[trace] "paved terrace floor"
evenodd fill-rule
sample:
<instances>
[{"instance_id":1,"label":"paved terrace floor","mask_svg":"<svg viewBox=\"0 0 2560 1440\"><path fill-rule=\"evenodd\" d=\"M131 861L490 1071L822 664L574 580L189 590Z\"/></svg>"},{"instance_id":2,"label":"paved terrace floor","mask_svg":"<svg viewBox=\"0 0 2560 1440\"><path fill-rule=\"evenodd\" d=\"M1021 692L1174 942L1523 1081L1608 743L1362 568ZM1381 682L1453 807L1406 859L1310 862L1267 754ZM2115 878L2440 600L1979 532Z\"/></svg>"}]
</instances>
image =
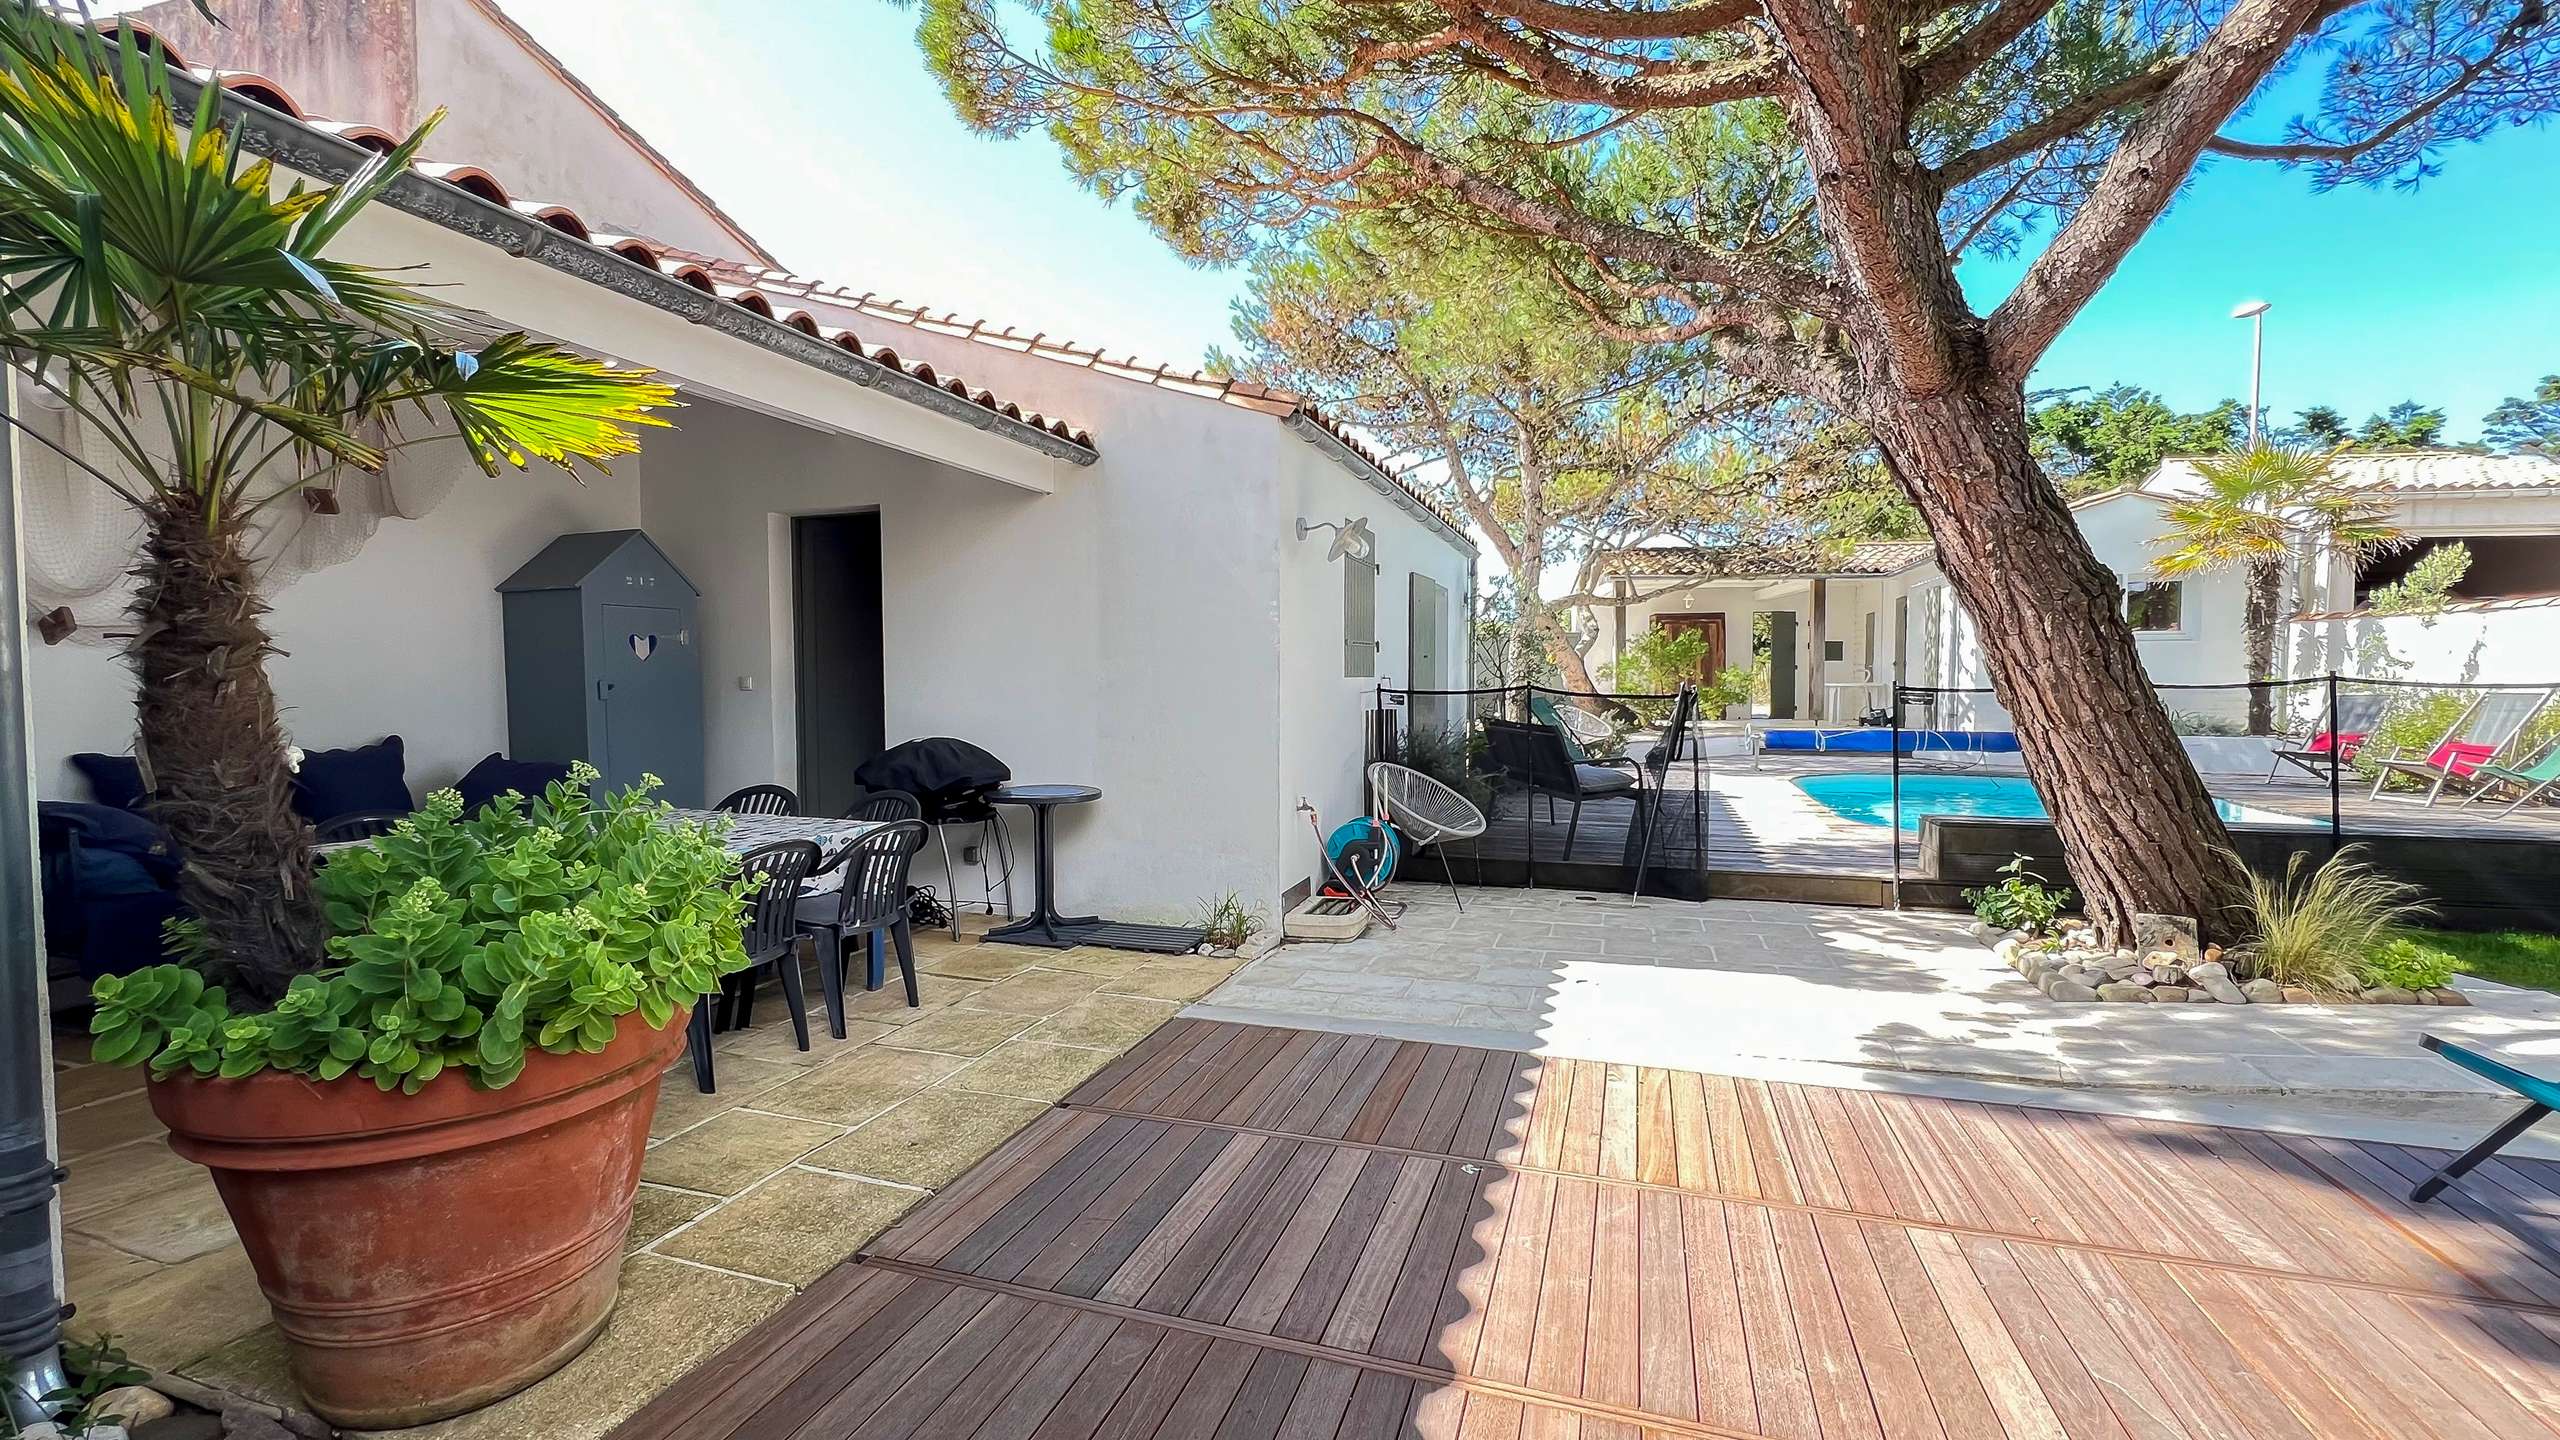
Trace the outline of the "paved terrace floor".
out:
<instances>
[{"instance_id":1,"label":"paved terrace floor","mask_svg":"<svg viewBox=\"0 0 2560 1440\"><path fill-rule=\"evenodd\" d=\"M562 1372L489 1409L407 1434L450 1440L578 1440L598 1436L1049 1108L1049 1104L1221 981L1239 962L1086 949L1056 952L975 943L984 918L969 917L966 942L918 935L923 1008L908 1010L898 985L850 997L847 1040L829 1039L813 975L812 1051L795 1050L778 997L768 985L753 1026L718 1039L716 1095L700 1094L681 1055L663 1082L615 1314L598 1342ZM76 1336L110 1332L138 1361L279 1406L299 1406L267 1308L207 1173L169 1151L134 1070L86 1064L86 1037L58 1041L65 1248Z\"/></svg>"},{"instance_id":2,"label":"paved terrace floor","mask_svg":"<svg viewBox=\"0 0 2560 1440\"><path fill-rule=\"evenodd\" d=\"M1969 920L1947 914L1725 900L1701 903L1547 890L1464 890L1463 908L1444 886L1395 885L1389 897L1404 907L1397 926L1342 945L1291 944L1246 966L1191 1013L1244 1022L1365 1033L1774 1079L2000 1098L2009 1083L2035 1087L2045 1103L2432 1142L2469 1127L2489 1128L2504 1104L2488 1086L2418 1049L2427 1030L2560 1067L2560 996L2464 980L2472 1007L2061 1005L2044 998L1969 934Z\"/></svg>"},{"instance_id":3,"label":"paved terrace floor","mask_svg":"<svg viewBox=\"0 0 2560 1440\"><path fill-rule=\"evenodd\" d=\"M1304 1440L1706 1437L2261 1437L2552 1436L2560 1423L2560 1167L2527 1158L2485 1165L2440 1204L2409 1206L2404 1189L2442 1157L2400 1147L1817 1087L1343 1034L1184 1020L1162 1029L617 1432L623 1440L1099 1440Z\"/></svg>"}]
</instances>

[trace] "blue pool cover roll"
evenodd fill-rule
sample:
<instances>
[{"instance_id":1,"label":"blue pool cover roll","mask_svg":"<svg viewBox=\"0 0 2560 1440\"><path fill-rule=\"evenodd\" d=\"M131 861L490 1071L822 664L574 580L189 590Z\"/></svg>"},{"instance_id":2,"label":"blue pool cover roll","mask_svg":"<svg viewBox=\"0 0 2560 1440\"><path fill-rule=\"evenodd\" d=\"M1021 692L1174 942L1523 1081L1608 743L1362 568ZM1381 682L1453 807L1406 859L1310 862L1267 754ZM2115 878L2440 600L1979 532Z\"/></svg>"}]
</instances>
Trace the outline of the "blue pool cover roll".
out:
<instances>
[{"instance_id":1,"label":"blue pool cover roll","mask_svg":"<svg viewBox=\"0 0 2560 1440\"><path fill-rule=\"evenodd\" d=\"M1898 732L1901 752L1908 754L1927 752L2016 753L2019 748L2015 732L1908 729L1897 732L1880 726L1836 729L1775 729L1762 732L1762 749L1773 752L1888 753Z\"/></svg>"}]
</instances>

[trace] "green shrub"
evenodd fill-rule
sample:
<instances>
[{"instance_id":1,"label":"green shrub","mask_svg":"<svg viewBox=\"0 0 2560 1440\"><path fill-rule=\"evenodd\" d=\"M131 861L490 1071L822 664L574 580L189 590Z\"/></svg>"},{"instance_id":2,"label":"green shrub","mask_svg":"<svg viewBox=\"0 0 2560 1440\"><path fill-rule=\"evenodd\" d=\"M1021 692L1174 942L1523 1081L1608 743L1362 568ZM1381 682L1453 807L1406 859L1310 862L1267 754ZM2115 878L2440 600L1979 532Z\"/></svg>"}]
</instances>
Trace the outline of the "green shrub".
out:
<instances>
[{"instance_id":1,"label":"green shrub","mask_svg":"<svg viewBox=\"0 0 2560 1440\"><path fill-rule=\"evenodd\" d=\"M1650 630L1630 641L1609 674L1608 683L1619 694L1673 696L1681 685L1698 679L1706 666L1708 637L1703 629ZM1759 665L1724 666L1712 679L1700 685L1698 715L1703 719L1721 719L1727 707L1749 704L1753 700ZM1668 719L1675 702L1665 699L1623 701L1646 725L1660 725Z\"/></svg>"},{"instance_id":2,"label":"green shrub","mask_svg":"<svg viewBox=\"0 0 2560 1440\"><path fill-rule=\"evenodd\" d=\"M1999 871L2005 878L1998 885L1966 890L1964 894L1980 920L2001 930L2019 930L2039 935L2068 908L2074 897L2067 887L2047 887L2026 870L2031 858L2021 853Z\"/></svg>"},{"instance_id":3,"label":"green shrub","mask_svg":"<svg viewBox=\"0 0 2560 1440\"><path fill-rule=\"evenodd\" d=\"M1437 729L1419 726L1411 728L1403 738L1401 763L1463 794L1480 810L1491 814L1493 787L1489 780L1477 772L1482 739L1453 728Z\"/></svg>"},{"instance_id":4,"label":"green shrub","mask_svg":"<svg viewBox=\"0 0 2560 1440\"><path fill-rule=\"evenodd\" d=\"M2249 873L2256 928L2248 950L2248 978L2263 978L2332 995L2347 990L2349 978L2361 979L2368 963L2402 930L2425 913L2416 887L2383 876L2362 859L2362 847L2349 845L2306 876L2306 853L2294 853L2281 880Z\"/></svg>"},{"instance_id":5,"label":"green shrub","mask_svg":"<svg viewBox=\"0 0 2560 1440\"><path fill-rule=\"evenodd\" d=\"M672 821L664 804L647 798L655 780L589 805L594 769L582 765L531 804L509 795L465 819L459 794L442 790L386 836L336 855L318 871L317 888L331 928L329 968L297 977L272 1010L234 1012L223 988L185 960L205 958L193 932L173 926L174 962L95 982L94 1056L105 1063L149 1064L154 1074L241 1077L272 1069L333 1080L350 1073L413 1094L447 1068L461 1068L486 1089L511 1083L531 1053L601 1052L634 1013L654 1029L744 965L740 910L748 890L714 828Z\"/></svg>"},{"instance_id":6,"label":"green shrub","mask_svg":"<svg viewBox=\"0 0 2560 1440\"><path fill-rule=\"evenodd\" d=\"M2456 956L2406 934L2393 936L2365 958L2358 970L2359 977L2367 987L2393 987L2416 991L2448 986L2458 964Z\"/></svg>"}]
</instances>

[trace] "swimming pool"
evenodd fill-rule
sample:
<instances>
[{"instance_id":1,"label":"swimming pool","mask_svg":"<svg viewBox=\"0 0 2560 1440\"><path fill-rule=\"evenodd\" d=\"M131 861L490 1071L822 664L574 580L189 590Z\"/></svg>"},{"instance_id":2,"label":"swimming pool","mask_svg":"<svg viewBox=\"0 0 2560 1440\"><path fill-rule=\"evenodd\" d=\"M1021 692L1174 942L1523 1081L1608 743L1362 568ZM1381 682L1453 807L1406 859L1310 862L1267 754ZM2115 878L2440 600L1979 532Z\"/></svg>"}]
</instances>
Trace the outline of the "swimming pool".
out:
<instances>
[{"instance_id":1,"label":"swimming pool","mask_svg":"<svg viewBox=\"0 0 2560 1440\"><path fill-rule=\"evenodd\" d=\"M2047 813L2030 780L2019 776L1907 774L1901 779L1902 829L1917 832L1928 814L2037 819L2047 818ZM1878 826L1891 824L1893 780L1888 774L1841 774L1799 777L1792 782L1823 807L1844 820ZM2214 806L2225 821L2291 825L2312 823L2285 814L2217 799Z\"/></svg>"}]
</instances>

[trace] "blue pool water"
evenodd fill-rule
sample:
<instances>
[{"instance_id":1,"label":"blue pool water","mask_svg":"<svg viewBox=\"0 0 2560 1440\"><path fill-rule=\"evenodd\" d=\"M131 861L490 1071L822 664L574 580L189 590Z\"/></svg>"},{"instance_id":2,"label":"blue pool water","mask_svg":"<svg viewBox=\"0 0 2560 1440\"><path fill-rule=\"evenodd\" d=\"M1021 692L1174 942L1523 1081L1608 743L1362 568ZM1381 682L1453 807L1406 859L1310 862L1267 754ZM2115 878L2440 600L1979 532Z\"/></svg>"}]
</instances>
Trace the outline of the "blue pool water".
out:
<instances>
[{"instance_id":1,"label":"blue pool water","mask_svg":"<svg viewBox=\"0 0 2560 1440\"><path fill-rule=\"evenodd\" d=\"M1901 781L1902 829L1917 832L1925 814L2041 819L2048 815L2030 780L2016 776L1905 774ZM1793 782L1811 798L1845 820L1879 827L1891 823L1893 778L1884 774L1842 774L1799 777ZM2226 821L2289 821L2288 817L2253 810L2218 799L2215 807Z\"/></svg>"}]
</instances>

